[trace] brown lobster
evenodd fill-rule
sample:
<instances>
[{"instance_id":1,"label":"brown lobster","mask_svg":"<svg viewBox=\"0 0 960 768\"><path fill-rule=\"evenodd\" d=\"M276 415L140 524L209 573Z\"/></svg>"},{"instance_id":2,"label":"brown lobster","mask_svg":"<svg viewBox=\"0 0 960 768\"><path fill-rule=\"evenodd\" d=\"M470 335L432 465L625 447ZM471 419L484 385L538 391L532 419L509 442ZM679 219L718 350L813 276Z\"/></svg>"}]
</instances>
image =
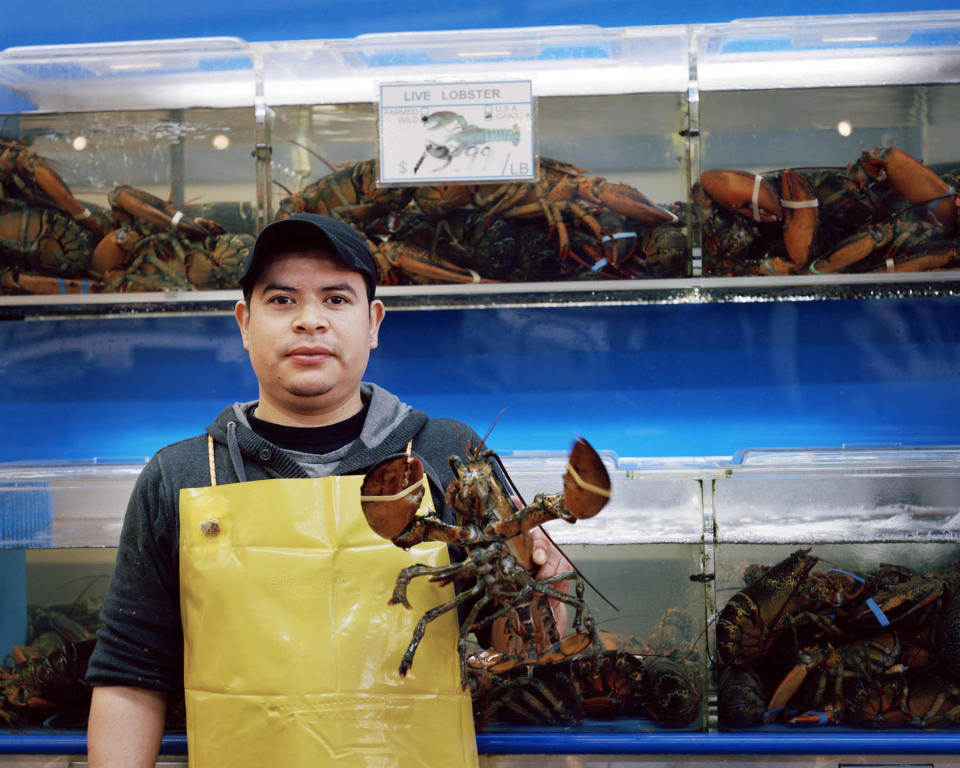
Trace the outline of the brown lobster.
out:
<instances>
[{"instance_id":1,"label":"brown lobster","mask_svg":"<svg viewBox=\"0 0 960 768\"><path fill-rule=\"evenodd\" d=\"M415 564L400 571L390 603L411 607L406 596L408 582L423 575L442 585L473 578L473 585L462 590L453 600L428 610L418 623L398 669L403 677L411 665L428 623L444 613L464 606L467 613L461 624L458 645L462 686L468 687L466 642L470 632L492 627L492 648L470 656L469 666L498 674L519 666L556 662L593 646L599 652L600 646L591 615L583 599L584 581L573 571L538 580L532 573L528 530L558 517L570 523L596 515L609 500L611 482L601 459L587 441L579 438L573 446L564 477L564 493L538 494L531 504L517 508L501 477L495 454L481 443L463 459L455 455L449 458L455 477L446 490L445 501L456 511L456 524L444 523L437 514L416 516L423 494L424 471L420 460L409 454L386 459L369 470L361 488L361 504L372 530L404 549L425 541L438 541L464 548L466 559L441 568ZM575 608L572 634L560 637L549 602L553 598ZM553 585L572 579L575 584L575 597L559 590Z\"/></svg>"}]
</instances>

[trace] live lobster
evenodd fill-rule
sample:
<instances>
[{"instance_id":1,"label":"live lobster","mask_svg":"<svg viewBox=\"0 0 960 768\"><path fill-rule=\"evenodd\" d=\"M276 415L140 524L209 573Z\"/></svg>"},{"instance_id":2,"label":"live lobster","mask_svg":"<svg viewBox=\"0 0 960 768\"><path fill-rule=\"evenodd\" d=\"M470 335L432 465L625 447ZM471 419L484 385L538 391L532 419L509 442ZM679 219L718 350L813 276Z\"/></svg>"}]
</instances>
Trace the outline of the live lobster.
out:
<instances>
[{"instance_id":1,"label":"live lobster","mask_svg":"<svg viewBox=\"0 0 960 768\"><path fill-rule=\"evenodd\" d=\"M716 620L717 650L721 669L717 704L722 726L740 728L772 721L804 726L837 723L867 727L929 726L960 723L955 663L960 627L953 601L946 600L960 585L956 579L885 563L862 575L834 564L815 571L821 560L802 548L772 567L748 568L747 585L728 601Z\"/></svg>"},{"instance_id":2,"label":"live lobster","mask_svg":"<svg viewBox=\"0 0 960 768\"><path fill-rule=\"evenodd\" d=\"M691 193L703 237L704 275L789 274L830 274L838 272L899 272L957 268L960 264L956 187L950 174L939 175L903 150L895 147L881 147L863 152L858 160L845 168L790 168L762 173L730 169L705 170Z\"/></svg>"},{"instance_id":3,"label":"live lobster","mask_svg":"<svg viewBox=\"0 0 960 768\"><path fill-rule=\"evenodd\" d=\"M465 559L444 567L413 565L399 573L390 603L411 608L406 596L407 584L414 578L425 577L444 585L463 578L476 581L446 604L431 609L421 618L398 668L403 676L411 666L420 641L430 621L444 613L465 606L458 642L462 686L468 687L468 664L499 674L519 666L556 662L592 646L599 652L599 643L591 614L583 599L584 583L575 571L540 579L533 577L528 532L545 521L559 518L571 523L596 515L610 499L610 478L599 456L585 440L578 439L570 455L562 493L538 494L531 504L518 508L499 476L494 453L481 444L471 448L465 458L450 456L450 464L455 476L446 491L445 502L456 511L456 524L444 523L436 513L420 517L416 514L423 496L424 470L419 458L409 453L381 461L366 474L361 491L362 508L371 529L404 549L424 541L438 541L464 548ZM575 610L571 634L561 638L548 600L563 602ZM469 658L466 651L469 633L491 628L492 647ZM559 590L553 585L566 581L575 582L574 596Z\"/></svg>"}]
</instances>

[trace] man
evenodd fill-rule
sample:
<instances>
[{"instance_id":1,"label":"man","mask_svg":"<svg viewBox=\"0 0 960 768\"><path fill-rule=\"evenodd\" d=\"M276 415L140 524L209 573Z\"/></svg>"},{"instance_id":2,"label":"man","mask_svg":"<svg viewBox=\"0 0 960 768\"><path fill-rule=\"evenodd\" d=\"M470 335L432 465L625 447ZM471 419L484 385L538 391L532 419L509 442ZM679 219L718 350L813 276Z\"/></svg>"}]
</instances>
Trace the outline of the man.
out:
<instances>
[{"instance_id":1,"label":"man","mask_svg":"<svg viewBox=\"0 0 960 768\"><path fill-rule=\"evenodd\" d=\"M205 433L159 450L141 473L128 506L114 573L102 614L105 624L89 666L88 679L94 687L88 733L90 768L153 766L159 749L168 697L179 697L184 685L184 630L181 621L181 498L181 491L250 481L358 475L385 457L404 451L408 443L424 464L435 503L442 506L443 490L453 477L446 458L462 452L463 440L475 444L479 437L467 426L445 419L431 419L376 385L361 382L372 349L376 348L386 308L375 296L377 265L364 239L351 227L331 217L302 214L270 224L260 233L241 280L243 299L236 304L235 316L259 386L258 401L227 407ZM534 558L542 578L570 567L539 531L534 540ZM204 534L217 535L221 523L204 520ZM263 664L284 664L284 659L271 658ZM287 511L271 509L263 514L282 515Z\"/></svg>"}]
</instances>

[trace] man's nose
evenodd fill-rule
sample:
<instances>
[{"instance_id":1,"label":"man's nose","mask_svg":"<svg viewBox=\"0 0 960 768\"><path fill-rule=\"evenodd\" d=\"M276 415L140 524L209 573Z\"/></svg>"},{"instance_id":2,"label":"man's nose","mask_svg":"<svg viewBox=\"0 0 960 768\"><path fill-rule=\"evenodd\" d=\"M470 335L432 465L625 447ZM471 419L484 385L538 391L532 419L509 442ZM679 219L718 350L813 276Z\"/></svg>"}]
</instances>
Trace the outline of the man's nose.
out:
<instances>
[{"instance_id":1,"label":"man's nose","mask_svg":"<svg viewBox=\"0 0 960 768\"><path fill-rule=\"evenodd\" d=\"M296 327L301 330L314 330L327 327L328 321L323 306L318 302L312 302L308 301L301 304L299 310L296 315L295 322Z\"/></svg>"}]
</instances>

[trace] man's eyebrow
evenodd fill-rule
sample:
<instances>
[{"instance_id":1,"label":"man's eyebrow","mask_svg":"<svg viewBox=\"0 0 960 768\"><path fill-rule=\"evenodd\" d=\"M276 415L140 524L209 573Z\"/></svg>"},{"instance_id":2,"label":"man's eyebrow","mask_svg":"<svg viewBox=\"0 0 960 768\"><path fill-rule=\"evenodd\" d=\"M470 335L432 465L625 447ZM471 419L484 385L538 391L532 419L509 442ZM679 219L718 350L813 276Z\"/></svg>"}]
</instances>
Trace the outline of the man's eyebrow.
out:
<instances>
[{"instance_id":1,"label":"man's eyebrow","mask_svg":"<svg viewBox=\"0 0 960 768\"><path fill-rule=\"evenodd\" d=\"M343 282L322 286L320 290L324 293L331 292L348 292L354 296L358 295L356 291L349 283ZM297 293L300 289L296 287L277 283L268 283L263 289L263 293L267 293L271 291L280 291L284 292Z\"/></svg>"},{"instance_id":2,"label":"man's eyebrow","mask_svg":"<svg viewBox=\"0 0 960 768\"><path fill-rule=\"evenodd\" d=\"M348 283L343 282L326 286L320 289L323 292L330 292L334 291L347 292L355 296L357 295L356 290Z\"/></svg>"},{"instance_id":3,"label":"man's eyebrow","mask_svg":"<svg viewBox=\"0 0 960 768\"><path fill-rule=\"evenodd\" d=\"M269 283L263 288L262 293L266 293L275 290L289 292L296 292L297 290L295 287L277 283Z\"/></svg>"}]
</instances>

